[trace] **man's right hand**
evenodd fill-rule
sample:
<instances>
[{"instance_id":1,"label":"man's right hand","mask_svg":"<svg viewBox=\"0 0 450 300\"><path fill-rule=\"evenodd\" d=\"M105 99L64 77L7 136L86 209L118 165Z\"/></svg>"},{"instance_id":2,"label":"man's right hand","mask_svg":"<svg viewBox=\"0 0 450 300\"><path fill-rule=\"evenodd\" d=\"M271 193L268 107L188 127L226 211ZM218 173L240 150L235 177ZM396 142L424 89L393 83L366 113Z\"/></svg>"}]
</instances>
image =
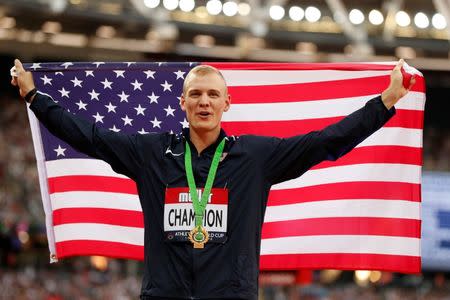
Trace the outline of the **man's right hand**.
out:
<instances>
[{"instance_id":1,"label":"man's right hand","mask_svg":"<svg viewBox=\"0 0 450 300\"><path fill-rule=\"evenodd\" d=\"M14 61L17 77L12 77L11 84L14 86L18 86L20 95L23 98L32 90L36 87L35 86L32 73L31 72L27 72L23 67L22 63L17 59ZM34 97L34 96L30 99L30 104Z\"/></svg>"}]
</instances>

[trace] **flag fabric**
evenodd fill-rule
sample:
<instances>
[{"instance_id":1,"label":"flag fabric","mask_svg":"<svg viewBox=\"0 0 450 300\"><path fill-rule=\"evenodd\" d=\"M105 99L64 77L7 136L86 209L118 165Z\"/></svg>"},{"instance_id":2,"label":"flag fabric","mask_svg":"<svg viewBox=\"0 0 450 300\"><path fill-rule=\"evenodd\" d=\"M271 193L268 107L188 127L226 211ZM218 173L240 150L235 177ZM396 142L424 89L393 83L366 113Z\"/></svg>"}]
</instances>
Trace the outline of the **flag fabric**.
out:
<instances>
[{"instance_id":1,"label":"flag fabric","mask_svg":"<svg viewBox=\"0 0 450 300\"><path fill-rule=\"evenodd\" d=\"M337 161L320 163L300 177L273 186L269 196L261 242L261 269L373 269L412 273L420 272L420 216L423 113L425 102L424 78L420 72L409 66L404 66L407 73L415 74L417 82L411 92L396 104L397 113L387 124ZM50 252L54 260L75 255L100 255L143 260L143 219L135 184L131 179L115 173L107 164L78 152L51 134L29 113L44 205ZM303 64L268 63L207 63L221 70L228 84L232 102L231 109L223 115L222 126L229 135L253 134L283 137L307 133L338 121L381 93L388 85L393 63ZM34 73L35 82L39 90L52 96L56 102L71 112L112 131L143 134L166 131L180 132L188 123L178 104L187 71L199 63L106 63L102 62L86 63L30 63L25 67ZM96 247L98 241L108 247Z\"/></svg>"}]
</instances>

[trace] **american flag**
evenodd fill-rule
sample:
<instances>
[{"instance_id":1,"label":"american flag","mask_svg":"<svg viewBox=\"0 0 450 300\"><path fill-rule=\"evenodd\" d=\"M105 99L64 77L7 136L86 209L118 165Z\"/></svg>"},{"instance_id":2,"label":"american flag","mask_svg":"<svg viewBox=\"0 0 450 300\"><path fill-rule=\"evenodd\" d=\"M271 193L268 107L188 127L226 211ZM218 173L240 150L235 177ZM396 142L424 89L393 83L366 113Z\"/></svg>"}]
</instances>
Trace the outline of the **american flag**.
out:
<instances>
[{"instance_id":1,"label":"american flag","mask_svg":"<svg viewBox=\"0 0 450 300\"><path fill-rule=\"evenodd\" d=\"M416 75L417 82L411 91L396 105L397 113L386 125L337 162L322 162L299 178L272 186L263 227L260 269L374 269L413 273L420 272L420 218L423 111L425 103L424 77L415 69L406 65L406 72ZM122 175L114 173L108 165L78 152L48 132L30 112L30 118L44 204L50 251L54 259L77 255L100 255L143 260L143 225L141 209L134 182ZM228 135L254 134L285 137L320 129L339 120L360 107L387 87L393 63L305 64L258 63L207 63L221 70L227 82L232 100L231 110L224 114L222 125ZM183 81L188 71L199 63L106 63L102 62L84 63L30 63L25 67L34 73L35 82L39 90L52 96L54 100L71 112L112 131L144 134L163 131L179 132L188 124L179 104ZM96 248L96 242L109 243L110 247Z\"/></svg>"}]
</instances>

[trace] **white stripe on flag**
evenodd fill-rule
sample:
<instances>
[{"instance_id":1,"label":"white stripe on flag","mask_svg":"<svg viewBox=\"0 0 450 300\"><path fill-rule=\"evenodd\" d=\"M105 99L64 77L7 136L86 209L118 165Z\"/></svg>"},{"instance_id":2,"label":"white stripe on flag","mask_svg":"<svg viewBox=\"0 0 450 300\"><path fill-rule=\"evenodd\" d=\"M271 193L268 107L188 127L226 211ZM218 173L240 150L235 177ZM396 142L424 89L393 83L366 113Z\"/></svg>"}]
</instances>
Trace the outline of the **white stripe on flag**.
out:
<instances>
[{"instance_id":1,"label":"white stripe on flag","mask_svg":"<svg viewBox=\"0 0 450 300\"><path fill-rule=\"evenodd\" d=\"M129 178L125 176L114 172L109 164L101 160L93 159L88 159L80 158L78 159L63 159L48 161L46 163L47 173L49 178L61 176L74 176L78 175L89 176L108 176L122 178Z\"/></svg>"},{"instance_id":2,"label":"white stripe on flag","mask_svg":"<svg viewBox=\"0 0 450 300\"><path fill-rule=\"evenodd\" d=\"M329 70L246 70L221 70L221 72L225 78L228 86L248 86L271 85L294 84L302 83L319 82L350 79L365 78L390 75L390 70L376 71L351 71Z\"/></svg>"},{"instance_id":3,"label":"white stripe on flag","mask_svg":"<svg viewBox=\"0 0 450 300\"><path fill-rule=\"evenodd\" d=\"M419 184L420 182L421 166L402 164L381 164L367 164L349 165L312 170L310 170L302 175L301 177L280 183L271 187L275 190L297 188L337 182L351 182L368 181L391 182L403 182Z\"/></svg>"},{"instance_id":4,"label":"white stripe on flag","mask_svg":"<svg viewBox=\"0 0 450 300\"><path fill-rule=\"evenodd\" d=\"M144 228L120 226L104 224L88 223L73 223L71 224L66 224L54 226L56 242L75 240L92 240L124 243L142 246L144 245Z\"/></svg>"},{"instance_id":5,"label":"white stripe on flag","mask_svg":"<svg viewBox=\"0 0 450 300\"><path fill-rule=\"evenodd\" d=\"M368 217L389 218L420 219L420 203L416 202L397 200L369 199L352 199L350 200L333 200L319 201L300 203L286 205L268 206L266 210L265 222L270 222L292 220L314 218L339 217Z\"/></svg>"},{"instance_id":6,"label":"white stripe on flag","mask_svg":"<svg viewBox=\"0 0 450 300\"><path fill-rule=\"evenodd\" d=\"M76 192L68 192L54 193L50 195L53 210L65 208L73 208L84 207L99 208L116 209L138 211L142 211L138 195L127 194L123 193L102 192L92 191L78 191Z\"/></svg>"},{"instance_id":7,"label":"white stripe on flag","mask_svg":"<svg viewBox=\"0 0 450 300\"><path fill-rule=\"evenodd\" d=\"M347 98L310 101L270 103L246 104L232 104L229 111L223 114L223 122L244 121L268 121L303 120L325 118L346 116L363 106L369 100L378 95L372 95L370 96L362 96ZM411 92L401 100L394 106L398 109L418 110L422 111L424 107L425 98L423 93Z\"/></svg>"},{"instance_id":8,"label":"white stripe on flag","mask_svg":"<svg viewBox=\"0 0 450 300\"><path fill-rule=\"evenodd\" d=\"M415 238L380 236L354 235L329 235L325 236L310 236L288 237L268 239L263 239L261 245L261 255L276 254L320 253L361 253L374 254L401 255L420 256L420 239Z\"/></svg>"},{"instance_id":9,"label":"white stripe on flag","mask_svg":"<svg viewBox=\"0 0 450 300\"><path fill-rule=\"evenodd\" d=\"M374 133L358 145L357 147L372 146L389 146L387 145L400 146L422 148L422 129L401 128L395 127L383 127Z\"/></svg>"}]
</instances>

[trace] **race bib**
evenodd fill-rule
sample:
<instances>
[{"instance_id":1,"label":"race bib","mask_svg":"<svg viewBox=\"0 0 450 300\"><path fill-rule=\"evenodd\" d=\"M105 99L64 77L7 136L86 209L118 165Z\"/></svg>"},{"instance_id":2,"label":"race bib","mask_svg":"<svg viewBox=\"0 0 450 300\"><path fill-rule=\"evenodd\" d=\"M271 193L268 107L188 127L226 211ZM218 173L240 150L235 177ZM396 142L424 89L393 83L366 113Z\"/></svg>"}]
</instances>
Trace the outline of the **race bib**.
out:
<instances>
[{"instance_id":1,"label":"race bib","mask_svg":"<svg viewBox=\"0 0 450 300\"><path fill-rule=\"evenodd\" d=\"M178 187L176 188L167 188L165 194L164 217L164 228L166 241L180 242L189 241L188 236L189 232L194 228L195 222L195 216L192 201L188 187ZM203 227L209 232L209 239L208 243L224 243L227 238L227 221L228 199L228 190L223 188L212 188L204 214L203 223ZM197 189L200 200L204 189Z\"/></svg>"}]
</instances>

